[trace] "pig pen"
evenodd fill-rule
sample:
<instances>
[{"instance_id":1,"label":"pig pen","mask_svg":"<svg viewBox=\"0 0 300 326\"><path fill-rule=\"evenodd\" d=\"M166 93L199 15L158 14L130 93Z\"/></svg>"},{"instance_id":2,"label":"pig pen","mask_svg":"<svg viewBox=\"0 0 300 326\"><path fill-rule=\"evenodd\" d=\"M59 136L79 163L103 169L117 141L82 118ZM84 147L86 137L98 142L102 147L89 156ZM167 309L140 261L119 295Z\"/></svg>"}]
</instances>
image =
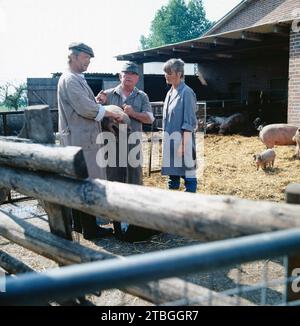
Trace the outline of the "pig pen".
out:
<instances>
[{"instance_id":1,"label":"pig pen","mask_svg":"<svg viewBox=\"0 0 300 326\"><path fill-rule=\"evenodd\" d=\"M283 201L285 187L292 182L300 182L300 160L293 160L294 146L281 147L275 148L278 157L275 163L275 168L264 171L257 171L252 156L266 148L257 137L227 136L208 135L205 139L205 166L203 179L199 180L198 193L234 195L243 198L276 201ZM148 241L132 244L121 242L113 238L107 238L94 242L90 242L80 238L80 243L94 249L105 249L113 253L126 256L194 244L199 242L168 234L161 234L153 237ZM238 280L237 268L219 270L213 273L203 273L191 276L189 280L218 291L228 288L232 282L239 282L243 284L256 284L261 277L264 262L244 264L239 267L239 271L242 271L242 279ZM21 259L32 268L42 271L56 266L56 264L0 237L1 250ZM2 208L23 217L39 227L47 229L48 225L45 213L35 200L30 202L4 205ZM104 291L101 297L90 296L89 299L93 304L107 306L127 305L134 306L148 304L146 302L114 289L113 291ZM145 186L166 188L166 178L157 173L148 176L145 168L144 179ZM268 270L272 277L279 279L285 275L281 260L276 261L272 260L269 264ZM278 300L278 295L276 291L268 293L268 304L276 304ZM259 294L255 294L247 299L255 304L259 299ZM147 155L148 145L144 146L145 155Z\"/></svg>"}]
</instances>

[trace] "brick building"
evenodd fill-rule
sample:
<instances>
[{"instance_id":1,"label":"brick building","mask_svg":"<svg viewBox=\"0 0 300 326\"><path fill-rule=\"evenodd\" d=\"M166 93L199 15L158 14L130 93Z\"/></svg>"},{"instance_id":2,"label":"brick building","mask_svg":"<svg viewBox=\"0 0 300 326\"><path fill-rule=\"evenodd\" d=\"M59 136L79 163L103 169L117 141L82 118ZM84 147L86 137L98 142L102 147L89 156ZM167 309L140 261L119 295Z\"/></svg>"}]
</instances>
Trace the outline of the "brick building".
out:
<instances>
[{"instance_id":1,"label":"brick building","mask_svg":"<svg viewBox=\"0 0 300 326\"><path fill-rule=\"evenodd\" d=\"M268 122L287 122L300 125L300 28L298 22L300 22L300 0L244 0L220 20L205 34L198 39L164 46L157 48L118 56L118 60L130 60L142 65L147 62L163 62L173 57L181 58L188 63L194 63L198 65L199 71L207 83L207 87L200 83L194 86L199 100L236 100L254 116L258 114Z\"/></svg>"}]
</instances>

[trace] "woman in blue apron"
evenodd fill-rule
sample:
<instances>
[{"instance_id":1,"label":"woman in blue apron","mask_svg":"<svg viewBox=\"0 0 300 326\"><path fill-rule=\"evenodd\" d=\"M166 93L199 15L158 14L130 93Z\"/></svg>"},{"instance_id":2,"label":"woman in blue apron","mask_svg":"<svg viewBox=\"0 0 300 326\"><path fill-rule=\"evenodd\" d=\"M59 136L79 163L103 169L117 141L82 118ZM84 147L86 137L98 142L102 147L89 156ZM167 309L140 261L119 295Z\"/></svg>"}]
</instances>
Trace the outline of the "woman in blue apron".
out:
<instances>
[{"instance_id":1,"label":"woman in blue apron","mask_svg":"<svg viewBox=\"0 0 300 326\"><path fill-rule=\"evenodd\" d=\"M184 179L185 189L186 192L196 192L197 188L196 167L196 155L195 132L197 128L196 108L197 104L196 96L193 90L184 83L184 62L180 59L170 59L165 63L163 68L167 84L171 85L171 88L167 94L164 104L163 115L163 128L164 132L163 139L163 156L162 175L169 175L168 185L169 189L179 189L180 185L180 180Z\"/></svg>"}]
</instances>

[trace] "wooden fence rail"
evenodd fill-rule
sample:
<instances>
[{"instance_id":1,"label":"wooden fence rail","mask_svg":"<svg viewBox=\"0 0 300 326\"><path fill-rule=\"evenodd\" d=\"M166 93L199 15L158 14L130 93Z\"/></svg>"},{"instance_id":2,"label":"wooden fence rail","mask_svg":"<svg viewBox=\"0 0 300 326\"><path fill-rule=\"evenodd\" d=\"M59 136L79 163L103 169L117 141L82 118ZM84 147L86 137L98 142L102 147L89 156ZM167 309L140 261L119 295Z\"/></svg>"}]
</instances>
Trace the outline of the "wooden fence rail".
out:
<instances>
[{"instance_id":1,"label":"wooden fence rail","mask_svg":"<svg viewBox=\"0 0 300 326\"><path fill-rule=\"evenodd\" d=\"M53 143L53 132L50 136L51 126L41 128L45 107L41 107L26 111L26 122L22 135L31 139L30 141L11 139L0 139L0 189L11 189L44 202L44 209L48 212L51 231L70 240L70 221L65 209L70 208L76 209L94 216L102 216L117 221L124 221L135 225L204 241L211 241L300 227L300 213L298 205L247 200L226 196L212 196L184 193L100 180L83 179L87 176L81 149L75 148L62 148L47 144L34 144L34 142ZM32 227L24 226L24 222L6 213L0 212L0 235L27 248L64 265L115 257L111 254L103 251L98 252L73 244L52 234L46 235ZM169 299L179 298L179 281L175 279L170 283L165 284L163 297ZM126 289L131 293L153 301L150 289L156 285L148 285L146 290L143 286ZM209 290L193 285L189 285L194 292L199 294ZM35 124L40 126L36 135ZM168 289L172 288L172 296Z\"/></svg>"},{"instance_id":2,"label":"wooden fence rail","mask_svg":"<svg viewBox=\"0 0 300 326\"><path fill-rule=\"evenodd\" d=\"M131 224L206 241L212 241L252 234L274 231L296 227L300 227L300 220L299 207L295 205L259 201L253 201L224 196L212 196L183 193L101 180L78 180L46 173L34 172L2 166L0 170L0 186L15 190L24 194L53 203L73 208L95 216L103 216L118 221L125 221Z\"/></svg>"}]
</instances>

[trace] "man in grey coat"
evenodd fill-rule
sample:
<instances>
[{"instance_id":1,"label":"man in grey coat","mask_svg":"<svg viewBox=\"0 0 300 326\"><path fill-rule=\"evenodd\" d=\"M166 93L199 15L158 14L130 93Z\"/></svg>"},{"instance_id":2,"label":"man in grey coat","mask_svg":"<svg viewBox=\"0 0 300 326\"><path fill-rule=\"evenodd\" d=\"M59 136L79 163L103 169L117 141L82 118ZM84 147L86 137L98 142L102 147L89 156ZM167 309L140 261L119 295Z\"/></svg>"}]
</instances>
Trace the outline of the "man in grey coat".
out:
<instances>
[{"instance_id":1,"label":"man in grey coat","mask_svg":"<svg viewBox=\"0 0 300 326\"><path fill-rule=\"evenodd\" d=\"M101 168L97 165L96 158L97 153L100 148L99 142L96 138L102 133L101 124L101 120L105 117L110 117L119 122L123 121L121 115L111 112L106 112L105 107L96 102L94 94L85 79L83 74L87 69L90 63L90 59L94 56L93 49L83 43L72 43L69 47L70 52L69 57L69 70L62 74L59 80L58 87L59 130L62 145L67 146L78 146L82 147L88 171L89 177L94 178L106 179L105 169ZM113 231L109 229L104 229L97 226L95 217L72 210L76 231L82 231L85 238L90 239L102 236Z\"/></svg>"}]
</instances>

